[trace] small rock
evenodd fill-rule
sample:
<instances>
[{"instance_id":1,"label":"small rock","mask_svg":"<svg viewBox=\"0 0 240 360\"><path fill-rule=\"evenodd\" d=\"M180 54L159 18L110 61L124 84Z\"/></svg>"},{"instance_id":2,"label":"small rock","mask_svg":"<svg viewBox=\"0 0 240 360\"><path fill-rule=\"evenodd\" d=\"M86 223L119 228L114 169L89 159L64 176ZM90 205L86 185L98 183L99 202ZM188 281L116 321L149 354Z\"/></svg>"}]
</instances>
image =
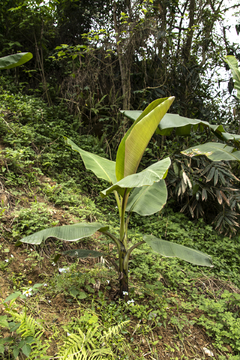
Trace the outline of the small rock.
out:
<instances>
[{"instance_id":1,"label":"small rock","mask_svg":"<svg viewBox=\"0 0 240 360\"><path fill-rule=\"evenodd\" d=\"M203 347L203 352L207 355L211 357L215 356L214 355L213 352L205 347Z\"/></svg>"}]
</instances>

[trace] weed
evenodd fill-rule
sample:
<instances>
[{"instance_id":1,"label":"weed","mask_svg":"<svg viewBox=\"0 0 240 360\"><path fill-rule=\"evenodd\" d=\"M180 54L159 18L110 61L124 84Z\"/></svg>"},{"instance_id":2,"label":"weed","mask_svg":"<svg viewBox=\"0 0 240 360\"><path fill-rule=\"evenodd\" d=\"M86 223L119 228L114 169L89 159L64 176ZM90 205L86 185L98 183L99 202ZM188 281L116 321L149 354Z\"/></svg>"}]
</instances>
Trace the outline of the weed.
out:
<instances>
[{"instance_id":1,"label":"weed","mask_svg":"<svg viewBox=\"0 0 240 360\"><path fill-rule=\"evenodd\" d=\"M36 321L31 315L27 316L26 310L20 314L14 300L10 302L10 306L4 303L5 307L5 312L9 315L0 316L0 327L7 328L11 335L0 339L0 360L2 355L2 359L10 358L12 354L16 360L21 352L23 354L28 358L31 359L41 359L46 360L50 358L47 354L47 350L49 346L49 342L45 340L43 342L42 337L44 333L44 329L40 322Z\"/></svg>"},{"instance_id":2,"label":"weed","mask_svg":"<svg viewBox=\"0 0 240 360\"><path fill-rule=\"evenodd\" d=\"M195 319L197 323L202 325L206 330L207 334L214 336L215 342L215 346L221 350L228 351L230 350L225 346L229 344L231 348L235 353L240 354L240 332L239 334L240 322L239 314L240 306L240 295L224 291L219 300L201 298L201 303L199 309L204 311L208 315L201 315L199 319Z\"/></svg>"},{"instance_id":3,"label":"weed","mask_svg":"<svg viewBox=\"0 0 240 360\"><path fill-rule=\"evenodd\" d=\"M13 225L12 237L17 238L23 234L29 235L33 230L37 230L44 229L48 224L57 225L58 221L54 221L52 218L53 210L50 209L43 203L32 202L29 208L22 208L19 210L15 211L15 217L17 219Z\"/></svg>"},{"instance_id":4,"label":"weed","mask_svg":"<svg viewBox=\"0 0 240 360\"><path fill-rule=\"evenodd\" d=\"M97 263L94 268L88 269L84 269L84 271L79 271L79 266L78 262L61 269L59 274L56 274L52 281L52 288L55 293L63 293L68 296L70 295L77 300L81 300L92 296L95 292L96 283L102 284L106 285L106 279L112 275L112 272L107 270L105 267L98 266Z\"/></svg>"},{"instance_id":5,"label":"weed","mask_svg":"<svg viewBox=\"0 0 240 360\"><path fill-rule=\"evenodd\" d=\"M116 359L116 357L121 357L121 359L131 359L126 353L129 353L129 347L121 333L121 332L127 325L130 321L121 322L114 326L110 327L106 330L96 314L88 312L84 315L70 323L65 328L67 335L62 346L59 351L59 354L64 360L75 355L76 360L98 359L101 358Z\"/></svg>"}]
</instances>

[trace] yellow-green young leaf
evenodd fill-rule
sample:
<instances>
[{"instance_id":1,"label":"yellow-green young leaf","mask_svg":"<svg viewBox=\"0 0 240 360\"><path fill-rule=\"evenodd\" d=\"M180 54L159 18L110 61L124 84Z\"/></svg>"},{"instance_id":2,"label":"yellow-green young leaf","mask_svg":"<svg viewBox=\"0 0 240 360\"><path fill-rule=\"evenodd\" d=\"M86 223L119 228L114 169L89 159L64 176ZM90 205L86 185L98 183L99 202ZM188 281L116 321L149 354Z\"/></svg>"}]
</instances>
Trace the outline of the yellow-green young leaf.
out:
<instances>
[{"instance_id":1,"label":"yellow-green young leaf","mask_svg":"<svg viewBox=\"0 0 240 360\"><path fill-rule=\"evenodd\" d=\"M118 149L116 161L116 177L118 181L129 175L136 173L139 163L147 146L159 123L171 105L174 100L174 97L170 97L168 98L158 99L151 103L135 121L131 127L125 135L120 144Z\"/></svg>"},{"instance_id":2,"label":"yellow-green young leaf","mask_svg":"<svg viewBox=\"0 0 240 360\"><path fill-rule=\"evenodd\" d=\"M133 128L140 120L157 106L162 103L165 99L157 99L147 106L147 107L144 111L139 113L139 111L134 111L134 117L130 117L128 114L133 112L131 111L125 111L123 110L124 115L131 118L134 122L125 135L121 141L121 142L118 148L116 160L116 173L117 181L121 180L124 176L124 171L125 151L125 142Z\"/></svg>"},{"instance_id":3,"label":"yellow-green young leaf","mask_svg":"<svg viewBox=\"0 0 240 360\"><path fill-rule=\"evenodd\" d=\"M159 123L165 114L168 110L174 100L174 97L170 97L163 102L159 105L153 110L141 119L133 128L127 139L126 138L125 151L124 176L132 174L136 172L144 152Z\"/></svg>"},{"instance_id":4,"label":"yellow-green young leaf","mask_svg":"<svg viewBox=\"0 0 240 360\"><path fill-rule=\"evenodd\" d=\"M110 187L102 191L101 192L101 196L104 197L116 190L122 197L125 189L127 189L128 194L132 188L139 188L143 186L150 186L156 182L158 182L163 179L167 176L169 165L170 167L171 162L170 158L166 158L151 165L147 168L142 171L142 172L130 175L125 177L118 182L114 184Z\"/></svg>"}]
</instances>

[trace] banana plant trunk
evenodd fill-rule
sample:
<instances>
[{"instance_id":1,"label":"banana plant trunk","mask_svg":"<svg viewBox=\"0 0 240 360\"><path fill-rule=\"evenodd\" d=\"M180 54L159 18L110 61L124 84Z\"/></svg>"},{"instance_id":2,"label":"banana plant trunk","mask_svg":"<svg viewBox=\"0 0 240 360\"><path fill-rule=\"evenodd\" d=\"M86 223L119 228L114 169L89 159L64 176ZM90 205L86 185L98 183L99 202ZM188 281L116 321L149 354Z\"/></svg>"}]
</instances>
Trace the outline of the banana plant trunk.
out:
<instances>
[{"instance_id":1,"label":"banana plant trunk","mask_svg":"<svg viewBox=\"0 0 240 360\"><path fill-rule=\"evenodd\" d=\"M128 294L129 290L128 285L128 268L127 264L124 264L124 260L126 255L126 250L123 244L122 244L119 255L119 275L120 293L120 298L123 298L126 302L128 299Z\"/></svg>"}]
</instances>

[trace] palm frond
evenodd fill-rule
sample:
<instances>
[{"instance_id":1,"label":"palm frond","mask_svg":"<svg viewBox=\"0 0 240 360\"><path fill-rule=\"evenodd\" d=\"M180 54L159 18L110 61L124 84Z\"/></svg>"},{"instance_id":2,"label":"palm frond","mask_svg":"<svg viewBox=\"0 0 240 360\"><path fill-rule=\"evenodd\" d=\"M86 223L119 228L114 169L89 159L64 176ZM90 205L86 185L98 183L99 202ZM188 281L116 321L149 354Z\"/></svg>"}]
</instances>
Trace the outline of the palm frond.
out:
<instances>
[{"instance_id":1,"label":"palm frond","mask_svg":"<svg viewBox=\"0 0 240 360\"><path fill-rule=\"evenodd\" d=\"M203 216L208 223L214 223L217 231L231 234L236 233L239 227L238 224L240 213L239 179L234 175L230 164L226 162L212 162L208 159L201 157L197 159L191 159L187 161L179 155L174 155L172 162L172 166L169 170L168 175L166 179L170 196L175 198L180 205L180 212L184 212L192 218L198 219ZM232 211L235 211L234 216Z\"/></svg>"}]
</instances>

